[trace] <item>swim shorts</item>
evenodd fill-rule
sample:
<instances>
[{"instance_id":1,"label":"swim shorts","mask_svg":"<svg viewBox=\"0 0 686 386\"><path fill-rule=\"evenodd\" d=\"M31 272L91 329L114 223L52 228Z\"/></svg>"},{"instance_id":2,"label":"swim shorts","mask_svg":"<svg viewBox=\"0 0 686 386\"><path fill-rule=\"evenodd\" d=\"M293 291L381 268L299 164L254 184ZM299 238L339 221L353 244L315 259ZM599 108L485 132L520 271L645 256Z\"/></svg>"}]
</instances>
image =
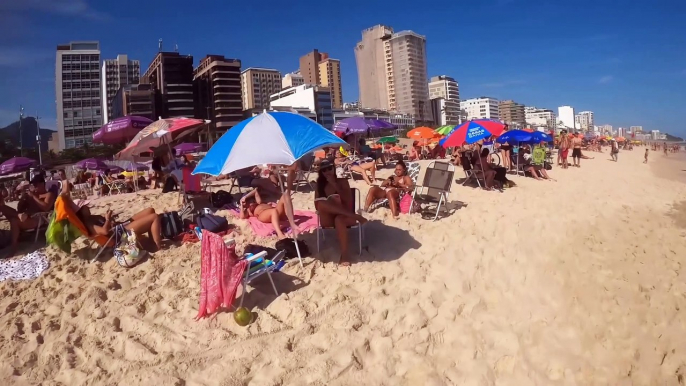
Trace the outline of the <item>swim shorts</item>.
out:
<instances>
[{"instance_id":1,"label":"swim shorts","mask_svg":"<svg viewBox=\"0 0 686 386\"><path fill-rule=\"evenodd\" d=\"M579 148L574 148L572 154L573 158L581 158L581 149Z\"/></svg>"}]
</instances>

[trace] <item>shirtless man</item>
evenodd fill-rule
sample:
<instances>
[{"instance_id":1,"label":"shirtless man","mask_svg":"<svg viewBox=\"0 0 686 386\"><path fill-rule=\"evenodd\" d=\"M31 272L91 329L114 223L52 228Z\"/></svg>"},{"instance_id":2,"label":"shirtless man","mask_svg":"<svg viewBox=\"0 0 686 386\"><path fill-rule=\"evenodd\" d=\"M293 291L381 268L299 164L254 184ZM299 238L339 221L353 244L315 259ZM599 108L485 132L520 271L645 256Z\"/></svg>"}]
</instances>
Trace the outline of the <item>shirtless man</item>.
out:
<instances>
[{"instance_id":1,"label":"shirtless man","mask_svg":"<svg viewBox=\"0 0 686 386\"><path fill-rule=\"evenodd\" d=\"M582 156L581 151L582 141L581 137L577 134L578 135L575 135L571 141L571 144L573 148L572 155L575 168L576 167L580 167L580 160Z\"/></svg>"},{"instance_id":2,"label":"shirtless man","mask_svg":"<svg viewBox=\"0 0 686 386\"><path fill-rule=\"evenodd\" d=\"M558 154L560 155L562 162L562 168L568 168L568 163L567 159L570 146L570 141L568 137L567 132L563 130L560 135L559 151Z\"/></svg>"},{"instance_id":3,"label":"shirtless man","mask_svg":"<svg viewBox=\"0 0 686 386\"><path fill-rule=\"evenodd\" d=\"M290 203L290 191L286 190L278 201L275 207L267 203L263 203L257 188L241 198L239 210L241 219L247 219L251 217L255 217L261 222L267 224L272 224L279 239L287 238L280 228L280 221L284 219L288 219L291 225L293 232L297 234L297 227L294 222L292 214L292 206ZM286 205L290 207L289 212L287 212Z\"/></svg>"},{"instance_id":4,"label":"shirtless man","mask_svg":"<svg viewBox=\"0 0 686 386\"><path fill-rule=\"evenodd\" d=\"M0 211L10 223L11 237L11 243L9 252L11 257L16 252L21 231L32 230L38 228L38 221L32 216L38 213L47 212L53 210L56 198L59 191L56 189L46 190L45 181L43 177L38 175L31 180L30 187L28 192L24 191L17 205L17 210L10 207L5 204L4 199L0 201Z\"/></svg>"}]
</instances>

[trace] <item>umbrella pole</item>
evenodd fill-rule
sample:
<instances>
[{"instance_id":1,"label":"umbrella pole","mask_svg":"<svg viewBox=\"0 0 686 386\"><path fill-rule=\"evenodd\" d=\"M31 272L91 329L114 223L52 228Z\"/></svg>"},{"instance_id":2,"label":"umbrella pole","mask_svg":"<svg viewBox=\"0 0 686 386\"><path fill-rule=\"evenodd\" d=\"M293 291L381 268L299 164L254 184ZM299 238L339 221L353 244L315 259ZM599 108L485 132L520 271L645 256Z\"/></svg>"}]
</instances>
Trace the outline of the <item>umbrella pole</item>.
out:
<instances>
[{"instance_id":1,"label":"umbrella pole","mask_svg":"<svg viewBox=\"0 0 686 386\"><path fill-rule=\"evenodd\" d=\"M294 221L293 207L290 195L290 187L287 189L285 189L280 170L277 169L277 175L281 189L282 195L282 199L285 199L284 205L285 203L286 214L292 229L293 237L294 242L299 261L301 268L305 268L302 262L302 258L297 241L298 237L297 227Z\"/></svg>"}]
</instances>

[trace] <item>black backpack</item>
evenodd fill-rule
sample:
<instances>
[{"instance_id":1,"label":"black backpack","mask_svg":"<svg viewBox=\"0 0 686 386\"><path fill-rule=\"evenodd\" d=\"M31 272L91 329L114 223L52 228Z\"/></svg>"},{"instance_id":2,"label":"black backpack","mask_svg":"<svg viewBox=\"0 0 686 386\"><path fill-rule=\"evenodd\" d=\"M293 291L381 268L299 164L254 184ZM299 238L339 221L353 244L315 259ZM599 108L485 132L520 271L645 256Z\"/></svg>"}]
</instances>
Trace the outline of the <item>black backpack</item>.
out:
<instances>
[{"instance_id":1,"label":"black backpack","mask_svg":"<svg viewBox=\"0 0 686 386\"><path fill-rule=\"evenodd\" d=\"M211 202L214 207L218 209L222 208L227 205L231 205L233 202L233 197L230 193L223 190L216 191L211 194Z\"/></svg>"},{"instance_id":2,"label":"black backpack","mask_svg":"<svg viewBox=\"0 0 686 386\"><path fill-rule=\"evenodd\" d=\"M163 188L162 193L166 193L177 190L178 188L176 181L173 177L170 176L169 175L165 181Z\"/></svg>"},{"instance_id":3,"label":"black backpack","mask_svg":"<svg viewBox=\"0 0 686 386\"><path fill-rule=\"evenodd\" d=\"M293 238L285 238L276 242L275 249L285 251L285 259L297 258L298 256L297 250ZM309 249L306 243L301 240L297 241L301 257L306 257L310 255Z\"/></svg>"},{"instance_id":4,"label":"black backpack","mask_svg":"<svg viewBox=\"0 0 686 386\"><path fill-rule=\"evenodd\" d=\"M162 235L164 239L172 239L184 232L183 223L180 216L178 212L172 211L173 212L168 212L161 215Z\"/></svg>"}]
</instances>

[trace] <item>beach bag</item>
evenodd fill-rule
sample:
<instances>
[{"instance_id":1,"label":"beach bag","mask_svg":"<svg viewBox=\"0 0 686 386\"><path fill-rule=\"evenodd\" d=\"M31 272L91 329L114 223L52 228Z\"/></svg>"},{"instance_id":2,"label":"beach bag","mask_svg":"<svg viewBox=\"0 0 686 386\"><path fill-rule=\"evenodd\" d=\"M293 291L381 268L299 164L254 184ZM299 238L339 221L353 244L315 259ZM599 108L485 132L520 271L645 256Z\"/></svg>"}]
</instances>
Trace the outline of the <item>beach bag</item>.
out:
<instances>
[{"instance_id":1,"label":"beach bag","mask_svg":"<svg viewBox=\"0 0 686 386\"><path fill-rule=\"evenodd\" d=\"M165 181L163 188L162 193L166 193L177 190L178 189L177 184L173 177L169 176L168 176Z\"/></svg>"},{"instance_id":2,"label":"beach bag","mask_svg":"<svg viewBox=\"0 0 686 386\"><path fill-rule=\"evenodd\" d=\"M228 220L224 217L219 216L207 213L199 215L196 219L196 223L199 228L214 233L216 233L228 231L229 227Z\"/></svg>"},{"instance_id":3,"label":"beach bag","mask_svg":"<svg viewBox=\"0 0 686 386\"><path fill-rule=\"evenodd\" d=\"M400 201L399 205L400 209L400 212L404 214L409 214L410 212L410 207L412 207L412 213L417 213L421 211L420 205L419 204L415 202L413 203L414 200L410 194L405 194Z\"/></svg>"},{"instance_id":4,"label":"beach bag","mask_svg":"<svg viewBox=\"0 0 686 386\"><path fill-rule=\"evenodd\" d=\"M211 193L211 201L212 205L216 208L222 208L233 203L233 196L229 193L223 190L219 190L219 191Z\"/></svg>"},{"instance_id":5,"label":"beach bag","mask_svg":"<svg viewBox=\"0 0 686 386\"><path fill-rule=\"evenodd\" d=\"M122 225L115 230L116 242L116 246L114 250L114 256L120 266L127 268L130 268L136 265L145 255L146 251L141 248L137 240L136 234L134 232L125 230Z\"/></svg>"},{"instance_id":6,"label":"beach bag","mask_svg":"<svg viewBox=\"0 0 686 386\"><path fill-rule=\"evenodd\" d=\"M199 210L195 208L193 202L186 202L178 213L184 225L195 223L196 216L200 214Z\"/></svg>"},{"instance_id":7,"label":"beach bag","mask_svg":"<svg viewBox=\"0 0 686 386\"><path fill-rule=\"evenodd\" d=\"M295 243L293 238L285 238L276 242L275 247L276 250L285 250L285 259L298 258L298 251L296 248ZM309 248L305 242L301 240L297 241L301 257L306 257L310 255Z\"/></svg>"},{"instance_id":8,"label":"beach bag","mask_svg":"<svg viewBox=\"0 0 686 386\"><path fill-rule=\"evenodd\" d=\"M180 234L183 233L183 222L178 212L172 211L173 212L168 212L161 215L162 235L164 239L173 239Z\"/></svg>"},{"instance_id":9,"label":"beach bag","mask_svg":"<svg viewBox=\"0 0 686 386\"><path fill-rule=\"evenodd\" d=\"M212 202L212 195L208 192L204 192L200 193L186 193L186 203L192 203L194 207L200 211L204 208L213 208L214 206Z\"/></svg>"},{"instance_id":10,"label":"beach bag","mask_svg":"<svg viewBox=\"0 0 686 386\"><path fill-rule=\"evenodd\" d=\"M544 164L545 171L546 170L552 170L552 164L549 162L545 161Z\"/></svg>"}]
</instances>

